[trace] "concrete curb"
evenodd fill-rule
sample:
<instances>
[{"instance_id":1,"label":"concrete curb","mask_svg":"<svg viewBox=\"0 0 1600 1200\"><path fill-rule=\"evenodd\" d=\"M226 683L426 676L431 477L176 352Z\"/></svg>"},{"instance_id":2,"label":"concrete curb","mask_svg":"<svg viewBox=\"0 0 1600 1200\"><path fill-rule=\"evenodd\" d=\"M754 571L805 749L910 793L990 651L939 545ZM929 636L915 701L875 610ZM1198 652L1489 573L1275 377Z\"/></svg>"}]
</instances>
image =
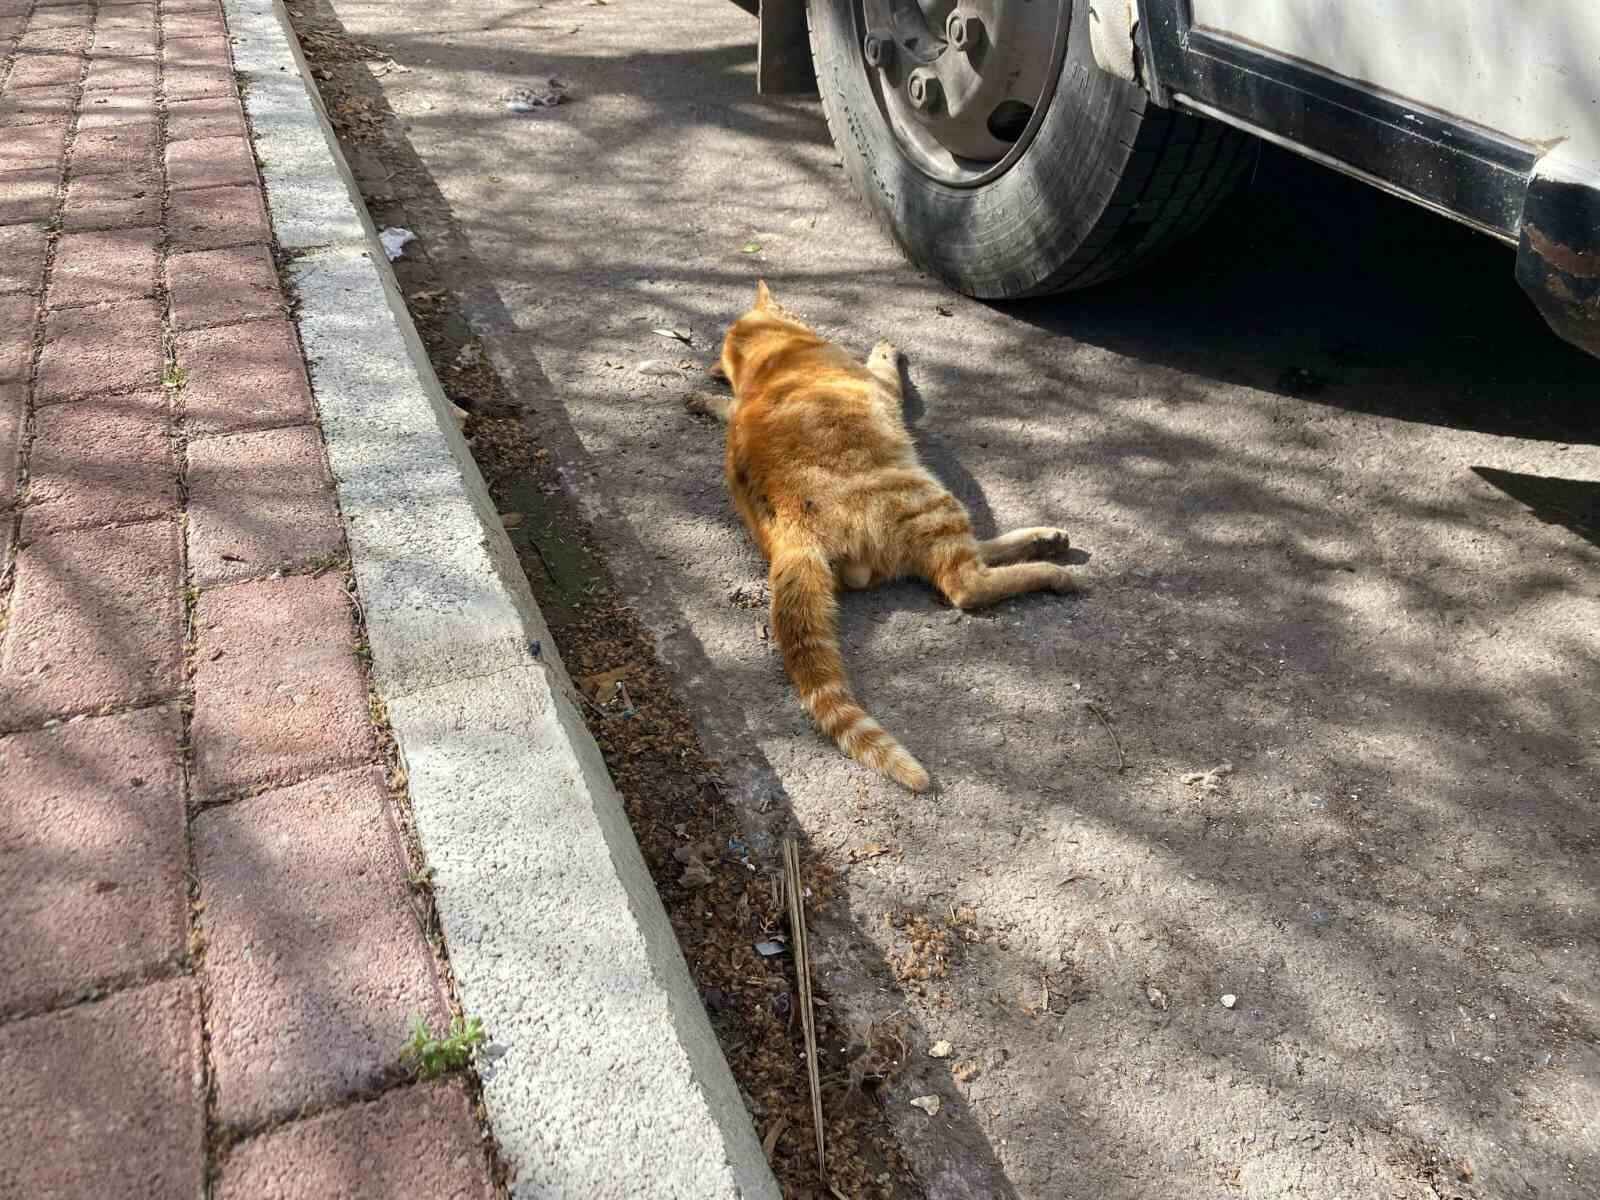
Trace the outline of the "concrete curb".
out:
<instances>
[{"instance_id":1,"label":"concrete curb","mask_svg":"<svg viewBox=\"0 0 1600 1200\"><path fill-rule=\"evenodd\" d=\"M599 753L572 699L574 694L512 549L424 352L278 0L223 0L272 219L300 304L297 318L346 526L372 650L374 676L407 768L411 801L462 1002L505 1051L482 1071L486 1105L518 1197L778 1197L778 1192Z\"/></svg>"}]
</instances>

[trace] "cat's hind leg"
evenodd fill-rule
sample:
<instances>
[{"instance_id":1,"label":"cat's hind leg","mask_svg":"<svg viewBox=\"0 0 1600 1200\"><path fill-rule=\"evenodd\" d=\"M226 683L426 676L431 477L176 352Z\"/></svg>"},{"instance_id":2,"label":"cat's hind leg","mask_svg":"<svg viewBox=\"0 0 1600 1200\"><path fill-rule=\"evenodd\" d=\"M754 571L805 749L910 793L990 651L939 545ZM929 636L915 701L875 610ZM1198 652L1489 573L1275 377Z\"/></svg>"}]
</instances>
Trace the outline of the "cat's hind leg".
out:
<instances>
[{"instance_id":1,"label":"cat's hind leg","mask_svg":"<svg viewBox=\"0 0 1600 1200\"><path fill-rule=\"evenodd\" d=\"M1019 594L1038 591L1073 592L1078 590L1072 575L1065 567L1050 563L1030 562L991 567L979 559L975 542L971 550L950 555L929 575L931 583L955 606L965 610L980 608Z\"/></svg>"},{"instance_id":2,"label":"cat's hind leg","mask_svg":"<svg viewBox=\"0 0 1600 1200\"><path fill-rule=\"evenodd\" d=\"M904 357L897 347L886 340L876 344L866 360L866 367L884 387L888 396L897 408L903 405L903 373Z\"/></svg>"},{"instance_id":3,"label":"cat's hind leg","mask_svg":"<svg viewBox=\"0 0 1600 1200\"><path fill-rule=\"evenodd\" d=\"M685 408L690 412L698 415L711 416L725 423L729 420L736 401L733 395L721 395L702 392L694 392L685 397L684 402Z\"/></svg>"},{"instance_id":4,"label":"cat's hind leg","mask_svg":"<svg viewBox=\"0 0 1600 1200\"><path fill-rule=\"evenodd\" d=\"M978 543L978 550L981 561L986 565L993 566L1017 562L1060 558L1070 549L1070 538L1066 531L1051 527L1029 527L1012 531Z\"/></svg>"}]
</instances>

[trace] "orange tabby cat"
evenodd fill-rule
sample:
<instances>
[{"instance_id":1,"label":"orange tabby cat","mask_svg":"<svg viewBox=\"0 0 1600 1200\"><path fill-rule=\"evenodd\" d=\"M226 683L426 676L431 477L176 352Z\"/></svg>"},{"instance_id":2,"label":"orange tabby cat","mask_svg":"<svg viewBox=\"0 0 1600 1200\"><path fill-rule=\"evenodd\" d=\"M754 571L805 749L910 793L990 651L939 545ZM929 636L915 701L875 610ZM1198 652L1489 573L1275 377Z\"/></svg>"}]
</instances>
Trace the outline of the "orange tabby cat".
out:
<instances>
[{"instance_id":1,"label":"orange tabby cat","mask_svg":"<svg viewBox=\"0 0 1600 1200\"><path fill-rule=\"evenodd\" d=\"M1074 591L1070 573L1060 564L1023 560L1067 549L1068 534L1055 528L1027 528L979 543L965 508L921 465L903 418L899 351L887 342L877 344L864 366L779 308L762 281L754 306L725 335L718 372L732 385L732 397L695 395L688 402L691 409L727 422L726 475L735 506L770 564L771 625L789 676L816 723L846 754L916 792L929 787L928 772L860 707L850 691L837 640L837 587L866 588L907 574L924 578L964 610L1027 591Z\"/></svg>"}]
</instances>

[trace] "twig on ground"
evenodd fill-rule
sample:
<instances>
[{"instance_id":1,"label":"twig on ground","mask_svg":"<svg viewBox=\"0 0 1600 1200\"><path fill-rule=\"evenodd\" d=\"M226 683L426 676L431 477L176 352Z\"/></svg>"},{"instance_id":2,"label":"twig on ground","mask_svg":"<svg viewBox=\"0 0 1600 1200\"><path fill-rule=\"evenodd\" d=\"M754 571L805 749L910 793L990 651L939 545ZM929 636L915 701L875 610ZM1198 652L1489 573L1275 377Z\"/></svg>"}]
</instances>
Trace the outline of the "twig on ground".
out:
<instances>
[{"instance_id":1,"label":"twig on ground","mask_svg":"<svg viewBox=\"0 0 1600 1200\"><path fill-rule=\"evenodd\" d=\"M1084 701L1085 706L1097 716L1111 737L1113 741L1118 754L1119 762L1117 770L1120 774L1126 767L1126 758L1120 740L1103 710L1094 701Z\"/></svg>"},{"instance_id":2,"label":"twig on ground","mask_svg":"<svg viewBox=\"0 0 1600 1200\"><path fill-rule=\"evenodd\" d=\"M798 845L793 837L785 837L783 847L791 931L791 947L795 960L815 1130L819 1178L827 1185L824 1127L811 981L811 971L805 921Z\"/></svg>"}]
</instances>

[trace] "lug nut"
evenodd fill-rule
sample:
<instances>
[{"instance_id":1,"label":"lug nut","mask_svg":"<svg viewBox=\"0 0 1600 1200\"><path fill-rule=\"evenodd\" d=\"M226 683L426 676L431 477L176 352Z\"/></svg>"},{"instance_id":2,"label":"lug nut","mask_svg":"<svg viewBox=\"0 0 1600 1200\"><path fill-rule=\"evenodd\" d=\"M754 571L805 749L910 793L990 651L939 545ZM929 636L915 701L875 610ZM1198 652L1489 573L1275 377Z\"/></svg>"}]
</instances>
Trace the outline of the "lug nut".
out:
<instances>
[{"instance_id":1,"label":"lug nut","mask_svg":"<svg viewBox=\"0 0 1600 1200\"><path fill-rule=\"evenodd\" d=\"M958 50L970 50L976 48L983 36L983 26L980 18L968 14L957 8L948 17L946 29L946 39L949 45Z\"/></svg>"},{"instance_id":2,"label":"lug nut","mask_svg":"<svg viewBox=\"0 0 1600 1200\"><path fill-rule=\"evenodd\" d=\"M893 40L874 33L870 33L865 36L863 44L863 52L866 63L873 68L887 68L894 58L894 45Z\"/></svg>"},{"instance_id":3,"label":"lug nut","mask_svg":"<svg viewBox=\"0 0 1600 1200\"><path fill-rule=\"evenodd\" d=\"M935 72L926 68L918 68L910 73L907 83L908 95L913 106L918 110L925 111L932 109L939 103L942 92L939 78Z\"/></svg>"}]
</instances>

